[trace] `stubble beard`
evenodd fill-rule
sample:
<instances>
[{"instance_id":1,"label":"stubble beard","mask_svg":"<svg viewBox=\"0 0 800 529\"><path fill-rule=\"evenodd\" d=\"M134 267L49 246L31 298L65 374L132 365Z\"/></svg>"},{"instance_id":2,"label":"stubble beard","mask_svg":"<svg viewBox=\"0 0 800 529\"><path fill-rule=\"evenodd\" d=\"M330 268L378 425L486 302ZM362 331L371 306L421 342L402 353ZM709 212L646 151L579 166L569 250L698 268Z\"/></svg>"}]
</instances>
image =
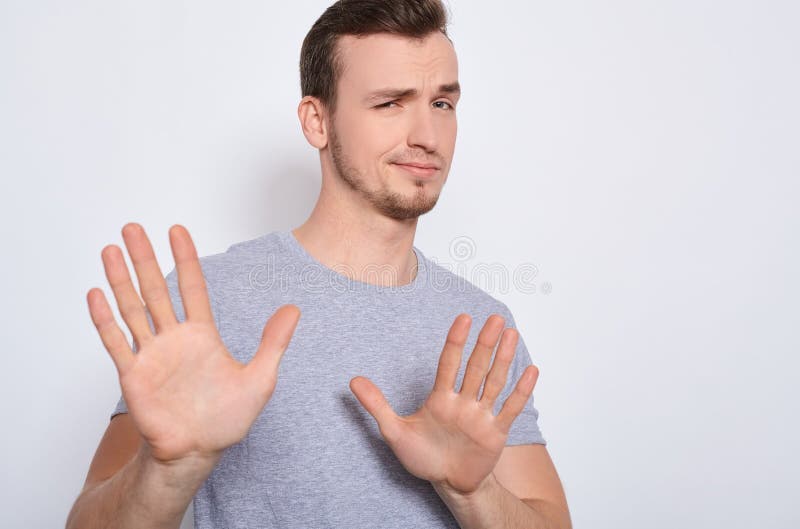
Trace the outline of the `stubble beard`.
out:
<instances>
[{"instance_id":1,"label":"stubble beard","mask_svg":"<svg viewBox=\"0 0 800 529\"><path fill-rule=\"evenodd\" d=\"M416 192L410 197L391 190L385 184L377 190L370 189L366 184L366 180L358 170L354 168L345 154L332 125L329 130L329 136L332 159L336 170L341 179L352 189L360 194L377 210L388 217L399 220L404 220L416 218L432 210L439 198L439 194L432 195L426 191L425 184L419 181L415 182Z\"/></svg>"}]
</instances>

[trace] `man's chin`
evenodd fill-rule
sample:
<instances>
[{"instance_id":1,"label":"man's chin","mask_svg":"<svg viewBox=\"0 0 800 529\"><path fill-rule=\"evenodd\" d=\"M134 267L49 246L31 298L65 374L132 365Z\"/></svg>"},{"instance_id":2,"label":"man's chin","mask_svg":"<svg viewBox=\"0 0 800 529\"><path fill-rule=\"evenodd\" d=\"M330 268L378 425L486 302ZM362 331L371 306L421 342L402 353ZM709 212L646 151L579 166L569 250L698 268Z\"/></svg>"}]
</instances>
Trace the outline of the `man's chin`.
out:
<instances>
[{"instance_id":1,"label":"man's chin","mask_svg":"<svg viewBox=\"0 0 800 529\"><path fill-rule=\"evenodd\" d=\"M387 216L400 220L416 218L432 210L438 201L438 195L431 196L424 193L411 194L411 196L395 193L382 197L375 206Z\"/></svg>"}]
</instances>

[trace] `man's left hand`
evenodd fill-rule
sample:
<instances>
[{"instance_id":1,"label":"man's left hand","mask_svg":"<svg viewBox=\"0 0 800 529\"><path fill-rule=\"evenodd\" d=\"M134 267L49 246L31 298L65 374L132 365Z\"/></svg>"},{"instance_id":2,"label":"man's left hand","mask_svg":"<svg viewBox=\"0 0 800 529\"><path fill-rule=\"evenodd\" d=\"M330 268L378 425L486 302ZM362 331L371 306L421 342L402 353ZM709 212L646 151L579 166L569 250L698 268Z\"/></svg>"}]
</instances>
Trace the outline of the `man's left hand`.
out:
<instances>
[{"instance_id":1,"label":"man's left hand","mask_svg":"<svg viewBox=\"0 0 800 529\"><path fill-rule=\"evenodd\" d=\"M350 380L350 388L364 408L376 419L380 432L403 466L413 475L458 494L469 494L477 490L491 474L503 450L511 426L529 399L538 378L538 368L533 365L528 366L496 417L493 413L495 400L505 386L509 367L514 356L519 335L515 328L504 329L504 318L495 314L490 316L483 327L467 364L460 391L454 391L463 351L469 333L471 317L463 312L457 316L449 332L441 354L433 390L418 411L408 416L398 416L379 389L370 380L359 376ZM494 361L489 370L493 350L502 334ZM484 389L479 399L478 392L485 379Z\"/></svg>"}]
</instances>

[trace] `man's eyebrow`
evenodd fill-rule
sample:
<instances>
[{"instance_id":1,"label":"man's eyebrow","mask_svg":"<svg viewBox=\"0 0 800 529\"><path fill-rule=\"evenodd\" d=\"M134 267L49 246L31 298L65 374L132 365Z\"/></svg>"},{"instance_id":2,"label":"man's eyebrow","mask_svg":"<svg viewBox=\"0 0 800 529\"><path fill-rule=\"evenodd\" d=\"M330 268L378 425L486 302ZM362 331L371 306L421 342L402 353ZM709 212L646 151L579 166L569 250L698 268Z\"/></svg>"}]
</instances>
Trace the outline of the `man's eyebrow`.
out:
<instances>
[{"instance_id":1,"label":"man's eyebrow","mask_svg":"<svg viewBox=\"0 0 800 529\"><path fill-rule=\"evenodd\" d=\"M365 98L366 102L382 99L398 99L416 96L418 93L417 89L412 88L408 89L390 88L386 88L370 92ZM459 82L456 82L440 85L437 94L460 94L461 90Z\"/></svg>"}]
</instances>

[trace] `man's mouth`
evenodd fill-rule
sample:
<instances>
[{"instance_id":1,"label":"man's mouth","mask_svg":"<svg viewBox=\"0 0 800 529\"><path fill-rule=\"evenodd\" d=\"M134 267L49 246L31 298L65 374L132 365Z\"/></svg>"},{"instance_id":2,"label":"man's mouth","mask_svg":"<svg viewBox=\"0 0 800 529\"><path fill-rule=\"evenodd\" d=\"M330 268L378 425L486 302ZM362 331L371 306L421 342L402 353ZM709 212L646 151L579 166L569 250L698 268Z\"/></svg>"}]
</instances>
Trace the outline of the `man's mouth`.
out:
<instances>
[{"instance_id":1,"label":"man's mouth","mask_svg":"<svg viewBox=\"0 0 800 529\"><path fill-rule=\"evenodd\" d=\"M393 163L410 174L420 177L429 177L434 175L440 170L437 166L432 164L412 163Z\"/></svg>"}]
</instances>

